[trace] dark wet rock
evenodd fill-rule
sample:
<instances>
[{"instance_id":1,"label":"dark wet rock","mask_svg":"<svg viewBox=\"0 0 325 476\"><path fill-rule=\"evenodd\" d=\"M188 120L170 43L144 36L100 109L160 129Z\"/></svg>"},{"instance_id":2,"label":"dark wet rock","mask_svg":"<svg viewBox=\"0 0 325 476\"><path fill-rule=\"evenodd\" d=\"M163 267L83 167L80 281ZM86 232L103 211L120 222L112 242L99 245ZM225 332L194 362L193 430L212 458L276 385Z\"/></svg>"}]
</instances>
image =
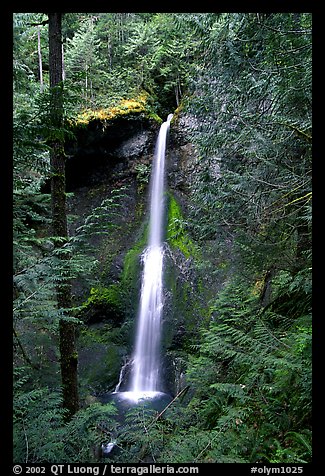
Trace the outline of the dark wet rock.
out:
<instances>
[{"instance_id":1,"label":"dark wet rock","mask_svg":"<svg viewBox=\"0 0 325 476\"><path fill-rule=\"evenodd\" d=\"M77 132L77 140L67 146L67 190L74 193L68 198L69 230L71 237L91 212L110 196L112 190L126 187L119 200L117 212L107 219L113 223L108 235L92 235L88 240L94 249L88 259L98 261L96 274L98 285L104 288L120 283L125 265L125 258L136 243L146 220L148 192L148 183L139 177L138 170L150 170L159 126L138 116L129 120L123 119L108 125L95 121ZM193 259L184 257L180 250L175 249L166 263L166 291L163 345L165 391L175 395L185 383L185 369L182 353L191 332L196 332L195 320L196 316L195 307L190 297L196 285ZM125 356L129 355L133 342L134 324L138 300L135 296L130 303L125 305L121 312L109 304L97 303L86 308L82 319L91 330L93 326L110 325L119 344L106 343L89 339L83 341L80 350L80 372L91 393L99 395L116 388ZM179 201L185 214L190 202L190 185L194 183L201 166L197 151L187 137L195 121L194 117L181 117L171 127L167 148L167 186ZM86 302L90 294L90 284L80 276L74 285L73 290L79 305Z\"/></svg>"}]
</instances>

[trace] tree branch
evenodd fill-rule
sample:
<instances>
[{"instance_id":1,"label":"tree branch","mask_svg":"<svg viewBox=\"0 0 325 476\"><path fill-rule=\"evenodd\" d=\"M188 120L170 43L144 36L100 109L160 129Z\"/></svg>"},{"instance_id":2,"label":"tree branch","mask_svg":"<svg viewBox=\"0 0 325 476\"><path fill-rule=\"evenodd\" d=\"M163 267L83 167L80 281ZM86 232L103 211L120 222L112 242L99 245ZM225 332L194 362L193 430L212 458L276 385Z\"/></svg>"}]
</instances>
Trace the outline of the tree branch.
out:
<instances>
[{"instance_id":1,"label":"tree branch","mask_svg":"<svg viewBox=\"0 0 325 476\"><path fill-rule=\"evenodd\" d=\"M26 24L29 26L44 26L48 24L49 22L48 18L47 20L43 20L42 22L30 22Z\"/></svg>"},{"instance_id":2,"label":"tree branch","mask_svg":"<svg viewBox=\"0 0 325 476\"><path fill-rule=\"evenodd\" d=\"M186 395L185 394L188 390L190 386L189 385L185 387L184 387L174 398L160 413L156 416L154 420L151 424L152 424L158 420L165 412L175 401L178 398L182 395Z\"/></svg>"},{"instance_id":3,"label":"tree branch","mask_svg":"<svg viewBox=\"0 0 325 476\"><path fill-rule=\"evenodd\" d=\"M32 368L36 370L40 370L40 365L38 364L34 364L28 356L25 351L22 345L15 329L13 327L13 333L17 341L17 343L20 349L25 360Z\"/></svg>"},{"instance_id":4,"label":"tree branch","mask_svg":"<svg viewBox=\"0 0 325 476\"><path fill-rule=\"evenodd\" d=\"M291 124L283 122L276 122L277 124L285 126L290 128L299 135L306 139L309 142L313 141L312 140L312 136L303 131L299 129L295 126Z\"/></svg>"}]
</instances>

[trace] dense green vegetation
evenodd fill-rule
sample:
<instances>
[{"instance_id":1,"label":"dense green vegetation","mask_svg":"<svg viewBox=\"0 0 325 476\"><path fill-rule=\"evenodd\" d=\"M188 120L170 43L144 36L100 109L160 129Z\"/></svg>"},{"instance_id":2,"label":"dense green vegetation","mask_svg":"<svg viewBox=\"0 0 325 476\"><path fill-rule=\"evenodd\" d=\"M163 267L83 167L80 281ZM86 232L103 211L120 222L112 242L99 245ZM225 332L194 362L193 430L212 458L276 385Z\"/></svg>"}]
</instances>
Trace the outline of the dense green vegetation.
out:
<instances>
[{"instance_id":1,"label":"dense green vegetation","mask_svg":"<svg viewBox=\"0 0 325 476\"><path fill-rule=\"evenodd\" d=\"M62 124L55 128L49 80L48 16L41 13L15 13L13 46L14 98L13 124L14 350L14 462L100 462L99 445L117 436L119 453L112 457L115 462L161 462L165 463L230 462L308 463L312 461L311 442L311 223L311 71L311 13L64 13L62 27L64 67ZM115 417L117 411L113 403L102 405L95 397L96 389L89 372L79 370L80 408L72 417L64 406L59 368L60 321L76 326L78 345L104 352L113 390L125 353L124 343L128 341L137 282L137 266L146 233L143 199L148 182L148 164L136 164L137 198L135 239L123 256L120 280L110 281L102 265L114 255L98 257L96 236L117 242L124 226L117 220L126 188L114 189L82 219L82 223L67 237L57 236L51 228L51 203L45 186L51 175L50 156L53 141L71 142L80 128L86 129L91 120L107 121L137 113L158 123L174 110L173 128L182 128L182 119L187 118L187 134L197 153L191 179L182 193L183 208L171 192L168 197L169 218L166 238L170 254L177 249L182 258L182 272L195 273L181 297L191 296L191 302L177 305L185 334L174 352L182 363L188 388L161 416L139 405L128 412L122 426ZM88 293L82 297L73 294L70 308L58 304L57 289L82 282ZM91 330L86 318L93 305L111 316L108 325Z\"/></svg>"}]
</instances>

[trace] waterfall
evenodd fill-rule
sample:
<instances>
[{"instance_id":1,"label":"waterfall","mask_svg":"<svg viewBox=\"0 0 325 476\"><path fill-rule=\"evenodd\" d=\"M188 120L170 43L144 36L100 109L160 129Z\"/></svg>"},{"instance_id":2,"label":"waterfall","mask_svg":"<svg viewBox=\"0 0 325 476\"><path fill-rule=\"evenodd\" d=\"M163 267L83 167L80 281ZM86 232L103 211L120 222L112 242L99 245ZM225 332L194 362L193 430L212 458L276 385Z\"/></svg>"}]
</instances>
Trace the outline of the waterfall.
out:
<instances>
[{"instance_id":1,"label":"waterfall","mask_svg":"<svg viewBox=\"0 0 325 476\"><path fill-rule=\"evenodd\" d=\"M148 244L142 255L143 268L140 299L134 352L132 362L131 379L129 391L125 392L125 396L133 400L154 396L157 392L161 392L160 365L161 320L163 305L163 239L165 160L166 141L172 115L171 113L161 126L156 144L151 178L150 201L150 215Z\"/></svg>"}]
</instances>

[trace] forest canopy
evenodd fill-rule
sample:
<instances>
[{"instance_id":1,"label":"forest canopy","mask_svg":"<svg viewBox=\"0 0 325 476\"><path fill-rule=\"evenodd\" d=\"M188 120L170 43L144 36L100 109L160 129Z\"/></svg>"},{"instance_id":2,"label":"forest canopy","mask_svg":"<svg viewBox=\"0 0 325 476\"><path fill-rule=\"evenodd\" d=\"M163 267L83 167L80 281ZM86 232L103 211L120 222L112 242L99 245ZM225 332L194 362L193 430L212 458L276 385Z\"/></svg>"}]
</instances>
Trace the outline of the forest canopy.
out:
<instances>
[{"instance_id":1,"label":"forest canopy","mask_svg":"<svg viewBox=\"0 0 325 476\"><path fill-rule=\"evenodd\" d=\"M312 15L307 13L13 13L13 251L14 461L18 463L104 462L101 446L116 437L118 450L111 461L134 463L310 463L312 459L311 393L312 201L312 107ZM154 410L132 407L120 424L114 403L103 404L97 397L102 390L80 357L84 349L106 349L108 390L115 389L133 321L128 290L136 276L133 265L144 247L145 202L151 164L137 159L131 171L120 173L103 199L77 217L77 190L67 190L66 168L77 140L87 141L88 134L106 133L111 122L126 130L138 119L156 130L171 112L174 116L171 125L172 150L186 151L187 143L194 147L196 158L186 158L189 173L170 188L167 246L177 271L170 287L178 300L179 322L173 323L179 332L167 352L181 368L184 393L158 418ZM59 79L53 82L53 46L51 42L52 15L60 15ZM134 224L123 224L123 203L131 203L132 180L136 181ZM95 310L113 317L101 329L84 321ZM120 274L110 275L104 269L117 258ZM65 378L64 354L76 379ZM66 399L72 388L76 389L74 406ZM116 243L129 235L123 254ZM83 190L91 201L96 188Z\"/></svg>"}]
</instances>

